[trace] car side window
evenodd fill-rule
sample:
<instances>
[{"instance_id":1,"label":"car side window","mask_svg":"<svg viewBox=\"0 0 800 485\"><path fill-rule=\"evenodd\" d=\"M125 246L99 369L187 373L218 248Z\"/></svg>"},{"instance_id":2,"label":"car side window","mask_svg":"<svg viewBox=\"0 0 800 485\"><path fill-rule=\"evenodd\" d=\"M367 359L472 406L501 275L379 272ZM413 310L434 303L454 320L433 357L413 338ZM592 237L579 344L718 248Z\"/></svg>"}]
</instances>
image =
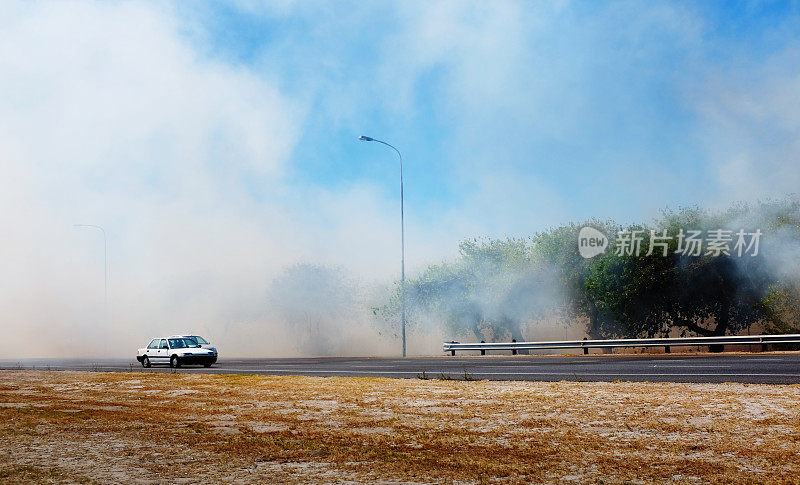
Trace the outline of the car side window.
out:
<instances>
[{"instance_id":1,"label":"car side window","mask_svg":"<svg viewBox=\"0 0 800 485\"><path fill-rule=\"evenodd\" d=\"M167 339L161 339L161 348L164 349L168 349Z\"/></svg>"},{"instance_id":2,"label":"car side window","mask_svg":"<svg viewBox=\"0 0 800 485\"><path fill-rule=\"evenodd\" d=\"M159 339L153 339L149 344L147 347L149 349L157 349L160 341Z\"/></svg>"}]
</instances>

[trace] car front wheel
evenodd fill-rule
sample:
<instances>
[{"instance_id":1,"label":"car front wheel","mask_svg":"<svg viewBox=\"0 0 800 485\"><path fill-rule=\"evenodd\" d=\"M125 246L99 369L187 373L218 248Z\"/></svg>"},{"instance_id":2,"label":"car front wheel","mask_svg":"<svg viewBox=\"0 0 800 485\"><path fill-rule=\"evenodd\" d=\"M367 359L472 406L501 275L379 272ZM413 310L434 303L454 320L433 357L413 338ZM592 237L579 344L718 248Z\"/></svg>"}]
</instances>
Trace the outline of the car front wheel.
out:
<instances>
[{"instance_id":1,"label":"car front wheel","mask_svg":"<svg viewBox=\"0 0 800 485\"><path fill-rule=\"evenodd\" d=\"M172 356L170 360L170 365L172 368L176 368L180 367L180 362L177 356Z\"/></svg>"},{"instance_id":2,"label":"car front wheel","mask_svg":"<svg viewBox=\"0 0 800 485\"><path fill-rule=\"evenodd\" d=\"M148 356L144 356L141 361L142 366L146 368L152 367L149 359Z\"/></svg>"}]
</instances>

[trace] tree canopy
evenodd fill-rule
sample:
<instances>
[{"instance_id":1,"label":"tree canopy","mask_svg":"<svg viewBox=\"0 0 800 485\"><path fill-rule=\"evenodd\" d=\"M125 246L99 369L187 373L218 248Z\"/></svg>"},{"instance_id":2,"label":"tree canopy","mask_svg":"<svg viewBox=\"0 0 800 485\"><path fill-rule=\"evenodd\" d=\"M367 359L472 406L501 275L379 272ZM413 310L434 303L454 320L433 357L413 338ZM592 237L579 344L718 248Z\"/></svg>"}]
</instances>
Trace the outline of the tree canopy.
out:
<instances>
[{"instance_id":1,"label":"tree canopy","mask_svg":"<svg viewBox=\"0 0 800 485\"><path fill-rule=\"evenodd\" d=\"M456 259L431 266L407 283L406 292L411 309L445 325L453 333L467 330L480 340L524 339L523 326L553 315L585 323L587 336L594 338L659 336L677 333L707 336L739 333L757 324L775 332L796 329L800 291L798 264L800 253L800 204L795 197L752 205L738 204L718 213L694 208L663 211L662 216L648 224L622 226L611 221L591 220L579 225L571 223L544 231L526 239L472 239L461 242ZM583 258L578 251L578 233L583 226L591 226L609 238L607 249L597 257ZM638 241L641 251L633 251L633 242Z\"/></svg>"}]
</instances>

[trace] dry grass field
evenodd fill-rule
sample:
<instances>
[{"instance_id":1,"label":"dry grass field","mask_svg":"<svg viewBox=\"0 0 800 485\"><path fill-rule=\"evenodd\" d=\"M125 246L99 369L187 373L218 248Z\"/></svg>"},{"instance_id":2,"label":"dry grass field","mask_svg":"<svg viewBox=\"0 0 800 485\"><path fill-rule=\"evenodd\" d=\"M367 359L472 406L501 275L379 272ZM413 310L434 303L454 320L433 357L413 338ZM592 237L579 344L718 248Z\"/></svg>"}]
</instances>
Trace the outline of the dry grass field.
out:
<instances>
[{"instance_id":1,"label":"dry grass field","mask_svg":"<svg viewBox=\"0 0 800 485\"><path fill-rule=\"evenodd\" d=\"M184 374L1 371L0 382L0 479L4 483L171 483L220 482L422 482L725 483L800 483L800 386L725 384L553 383L249 376Z\"/></svg>"}]
</instances>

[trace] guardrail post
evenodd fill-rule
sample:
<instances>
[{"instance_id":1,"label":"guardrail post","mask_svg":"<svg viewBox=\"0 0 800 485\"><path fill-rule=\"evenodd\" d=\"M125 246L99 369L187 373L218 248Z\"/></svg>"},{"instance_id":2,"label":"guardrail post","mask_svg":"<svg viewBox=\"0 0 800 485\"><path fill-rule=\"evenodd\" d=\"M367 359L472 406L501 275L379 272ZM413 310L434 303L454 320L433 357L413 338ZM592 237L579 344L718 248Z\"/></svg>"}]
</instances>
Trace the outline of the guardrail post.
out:
<instances>
[{"instance_id":1,"label":"guardrail post","mask_svg":"<svg viewBox=\"0 0 800 485\"><path fill-rule=\"evenodd\" d=\"M455 352L456 350L453 346L452 348L452 344L457 344L460 342L454 341L448 341L450 342L445 342L445 344L451 344L451 347L449 351L451 355L451 356L455 356Z\"/></svg>"},{"instance_id":2,"label":"guardrail post","mask_svg":"<svg viewBox=\"0 0 800 485\"><path fill-rule=\"evenodd\" d=\"M583 353L584 355L588 355L588 350L590 350L586 347L584 346L586 345L582 343L581 345L583 348ZM588 340L586 339L588 338L584 337L583 341Z\"/></svg>"},{"instance_id":3,"label":"guardrail post","mask_svg":"<svg viewBox=\"0 0 800 485\"><path fill-rule=\"evenodd\" d=\"M761 347L762 352L767 352L768 350L768 344L762 342Z\"/></svg>"},{"instance_id":4,"label":"guardrail post","mask_svg":"<svg viewBox=\"0 0 800 485\"><path fill-rule=\"evenodd\" d=\"M486 355L486 351L485 349L481 349L481 355ZM481 342L482 344L485 343L485 340L482 340Z\"/></svg>"},{"instance_id":5,"label":"guardrail post","mask_svg":"<svg viewBox=\"0 0 800 485\"><path fill-rule=\"evenodd\" d=\"M517 355L517 351L516 349L512 349L512 355ZM516 339L512 339L512 343L516 343Z\"/></svg>"},{"instance_id":6,"label":"guardrail post","mask_svg":"<svg viewBox=\"0 0 800 485\"><path fill-rule=\"evenodd\" d=\"M665 353L671 353L670 346L665 346Z\"/></svg>"}]
</instances>

